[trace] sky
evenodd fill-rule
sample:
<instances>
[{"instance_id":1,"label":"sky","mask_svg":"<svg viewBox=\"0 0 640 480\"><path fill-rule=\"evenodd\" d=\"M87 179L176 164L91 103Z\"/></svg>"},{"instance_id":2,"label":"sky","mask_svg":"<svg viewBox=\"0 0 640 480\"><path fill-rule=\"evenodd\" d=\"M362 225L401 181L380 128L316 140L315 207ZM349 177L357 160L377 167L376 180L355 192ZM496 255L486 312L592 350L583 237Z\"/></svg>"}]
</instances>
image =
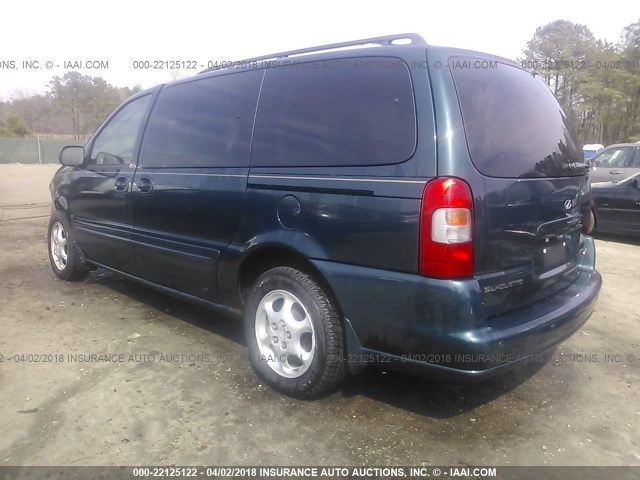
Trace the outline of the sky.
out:
<instances>
[{"instance_id":1,"label":"sky","mask_svg":"<svg viewBox=\"0 0 640 480\"><path fill-rule=\"evenodd\" d=\"M144 88L197 73L210 62L231 61L280 51L374 36L408 32L420 33L430 44L473 49L513 59L518 59L537 28L559 18L587 25L597 38L614 42L619 40L623 27L640 19L640 2L613 0L602 2L573 0L524 2L488 0L478 1L391 1L325 0L317 2L260 0L197 1L187 0L164 2L110 0L106 2L65 0L51 1L19 0L2 6L2 27L0 31L0 101L46 92L49 78L75 68L85 75L98 76L119 87L139 84ZM197 69L176 71L165 69L133 68L152 61L186 61ZM26 68L24 62L31 62L31 68ZM96 68L86 68L90 61Z\"/></svg>"}]
</instances>

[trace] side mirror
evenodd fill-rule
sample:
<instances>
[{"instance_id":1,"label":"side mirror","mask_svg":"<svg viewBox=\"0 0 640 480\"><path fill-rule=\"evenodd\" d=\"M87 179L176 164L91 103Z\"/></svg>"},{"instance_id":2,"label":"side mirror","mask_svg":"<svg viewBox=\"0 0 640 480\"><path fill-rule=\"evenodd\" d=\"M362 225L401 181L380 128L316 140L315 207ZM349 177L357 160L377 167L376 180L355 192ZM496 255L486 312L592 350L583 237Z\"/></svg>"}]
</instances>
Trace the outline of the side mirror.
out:
<instances>
[{"instance_id":1,"label":"side mirror","mask_svg":"<svg viewBox=\"0 0 640 480\"><path fill-rule=\"evenodd\" d=\"M638 177L634 178L633 178L630 184L633 188L639 189L640 187L640 182L638 178Z\"/></svg>"},{"instance_id":2,"label":"side mirror","mask_svg":"<svg viewBox=\"0 0 640 480\"><path fill-rule=\"evenodd\" d=\"M65 166L78 166L83 164L84 158L84 147L76 145L72 145L63 147L60 153L59 160L60 163Z\"/></svg>"}]
</instances>

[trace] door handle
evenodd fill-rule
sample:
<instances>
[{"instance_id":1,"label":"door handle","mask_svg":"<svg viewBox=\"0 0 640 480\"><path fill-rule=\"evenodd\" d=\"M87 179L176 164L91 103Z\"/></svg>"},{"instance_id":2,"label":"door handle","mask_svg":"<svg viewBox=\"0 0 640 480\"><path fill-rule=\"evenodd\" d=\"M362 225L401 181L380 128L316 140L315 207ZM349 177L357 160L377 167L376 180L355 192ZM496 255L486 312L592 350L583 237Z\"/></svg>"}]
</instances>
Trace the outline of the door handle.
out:
<instances>
[{"instance_id":1,"label":"door handle","mask_svg":"<svg viewBox=\"0 0 640 480\"><path fill-rule=\"evenodd\" d=\"M617 175L622 174L622 171L620 170L617 170L613 171L608 172L612 175Z\"/></svg>"},{"instance_id":2,"label":"door handle","mask_svg":"<svg viewBox=\"0 0 640 480\"><path fill-rule=\"evenodd\" d=\"M127 177L117 177L115 181L115 189L118 191L126 191L128 187L128 181Z\"/></svg>"},{"instance_id":3,"label":"door handle","mask_svg":"<svg viewBox=\"0 0 640 480\"><path fill-rule=\"evenodd\" d=\"M140 177L137 181L136 186L137 184L138 190L142 193L146 193L150 192L153 188L153 182L151 178L149 177Z\"/></svg>"}]
</instances>

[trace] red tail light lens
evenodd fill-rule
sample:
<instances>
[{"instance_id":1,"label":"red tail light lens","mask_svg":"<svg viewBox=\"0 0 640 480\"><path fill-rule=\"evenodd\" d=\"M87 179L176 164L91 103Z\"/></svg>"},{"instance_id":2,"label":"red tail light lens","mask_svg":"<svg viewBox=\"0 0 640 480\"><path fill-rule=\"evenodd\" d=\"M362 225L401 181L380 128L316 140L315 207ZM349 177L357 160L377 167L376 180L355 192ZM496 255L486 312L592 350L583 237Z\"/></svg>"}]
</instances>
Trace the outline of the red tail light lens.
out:
<instances>
[{"instance_id":1,"label":"red tail light lens","mask_svg":"<svg viewBox=\"0 0 640 480\"><path fill-rule=\"evenodd\" d=\"M446 279L461 278L473 276L473 220L474 216L473 205L473 199L470 187L463 181L457 178L444 177L429 181L423 192L421 210L420 239L420 254L419 267L422 275Z\"/></svg>"}]
</instances>

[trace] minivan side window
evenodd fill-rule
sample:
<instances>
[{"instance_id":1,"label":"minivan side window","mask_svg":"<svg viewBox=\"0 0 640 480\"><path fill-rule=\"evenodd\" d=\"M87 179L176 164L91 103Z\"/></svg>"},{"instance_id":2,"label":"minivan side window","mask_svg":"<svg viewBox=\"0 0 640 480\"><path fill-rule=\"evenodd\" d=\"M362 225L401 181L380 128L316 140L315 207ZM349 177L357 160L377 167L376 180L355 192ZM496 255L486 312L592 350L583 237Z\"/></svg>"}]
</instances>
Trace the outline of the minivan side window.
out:
<instances>
[{"instance_id":1,"label":"minivan side window","mask_svg":"<svg viewBox=\"0 0 640 480\"><path fill-rule=\"evenodd\" d=\"M127 165L131 163L135 144L152 95L145 95L129 102L116 113L95 139L87 165Z\"/></svg>"},{"instance_id":2,"label":"minivan side window","mask_svg":"<svg viewBox=\"0 0 640 480\"><path fill-rule=\"evenodd\" d=\"M247 167L249 163L250 142L256 106L263 70L255 70L204 78L168 86L161 93L153 109L144 135L141 165L148 168L190 167Z\"/></svg>"},{"instance_id":3,"label":"minivan side window","mask_svg":"<svg viewBox=\"0 0 640 480\"><path fill-rule=\"evenodd\" d=\"M402 162L412 157L416 144L416 118L413 91L408 67L402 60L388 57L367 57L359 58L297 63L267 69L260 97L253 142L251 166L348 166L393 164Z\"/></svg>"}]
</instances>

